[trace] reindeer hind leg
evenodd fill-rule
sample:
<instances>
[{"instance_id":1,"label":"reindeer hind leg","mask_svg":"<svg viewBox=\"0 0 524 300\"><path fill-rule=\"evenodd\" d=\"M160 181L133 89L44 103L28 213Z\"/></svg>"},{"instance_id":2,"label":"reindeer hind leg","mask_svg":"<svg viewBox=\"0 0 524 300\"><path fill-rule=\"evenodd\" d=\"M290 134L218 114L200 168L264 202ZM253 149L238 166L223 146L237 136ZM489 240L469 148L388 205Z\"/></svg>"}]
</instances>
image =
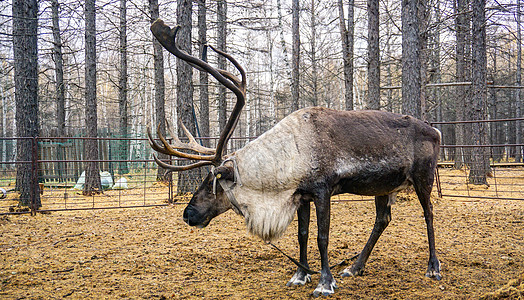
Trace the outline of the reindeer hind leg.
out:
<instances>
[{"instance_id":1,"label":"reindeer hind leg","mask_svg":"<svg viewBox=\"0 0 524 300\"><path fill-rule=\"evenodd\" d=\"M392 194L384 196L375 196L376 218L374 226L371 234L364 248L358 257L356 262L352 266L345 269L341 274L342 277L346 277L353 276L362 275L366 263L373 248L381 235L385 229L388 225L391 219L391 204L390 197L395 197L395 194Z\"/></svg>"},{"instance_id":2,"label":"reindeer hind leg","mask_svg":"<svg viewBox=\"0 0 524 300\"><path fill-rule=\"evenodd\" d=\"M427 228L428 241L429 247L429 258L428 267L427 271L425 275L430 278L433 278L439 281L442 277L440 273L440 263L436 255L435 244L435 239L433 221L433 209L430 198L431 191L432 189L434 176L433 175L434 170L429 172L428 176L419 176L415 177L414 183L414 187L420 202L423 208L425 220Z\"/></svg>"}]
</instances>

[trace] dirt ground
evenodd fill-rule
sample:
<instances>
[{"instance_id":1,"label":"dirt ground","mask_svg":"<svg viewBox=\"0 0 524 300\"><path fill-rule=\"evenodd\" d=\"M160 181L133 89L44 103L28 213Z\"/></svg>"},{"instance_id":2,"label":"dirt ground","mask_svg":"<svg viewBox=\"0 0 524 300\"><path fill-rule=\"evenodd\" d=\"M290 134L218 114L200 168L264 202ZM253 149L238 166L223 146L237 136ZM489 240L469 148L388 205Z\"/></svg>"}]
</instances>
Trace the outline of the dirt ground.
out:
<instances>
[{"instance_id":1,"label":"dirt ground","mask_svg":"<svg viewBox=\"0 0 524 300\"><path fill-rule=\"evenodd\" d=\"M181 220L183 204L165 207L65 212L38 215L0 216L0 299L25 299L82 298L104 299L309 299L320 275L313 275L313 282L301 287L285 287L296 268L274 249L247 233L242 218L230 211L218 217L205 229L190 228ZM393 219L372 253L363 276L343 279L336 275L338 287L331 299L475 299L524 298L524 201L483 200L475 202L459 202L446 199L434 199L437 252L442 264L442 281L435 281L425 277L428 255L425 224L421 207L417 200L405 200L401 197L393 207ZM333 202L329 252L331 263L337 263L359 252L367 240L374 221L374 203L369 201ZM285 236L275 243L292 256L298 257L298 245L296 241L297 222L293 221ZM309 250L310 264L316 270L320 264L316 241L316 218L312 210ZM345 267L336 267L333 274L338 274Z\"/></svg>"}]
</instances>

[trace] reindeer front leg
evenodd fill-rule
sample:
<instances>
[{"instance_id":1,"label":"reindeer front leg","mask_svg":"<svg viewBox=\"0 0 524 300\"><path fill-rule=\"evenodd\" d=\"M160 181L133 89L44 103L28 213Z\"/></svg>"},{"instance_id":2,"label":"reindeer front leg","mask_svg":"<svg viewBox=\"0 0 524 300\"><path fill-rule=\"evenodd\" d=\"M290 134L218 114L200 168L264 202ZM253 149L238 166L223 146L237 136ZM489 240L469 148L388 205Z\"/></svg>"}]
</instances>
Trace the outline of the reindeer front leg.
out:
<instances>
[{"instance_id":1,"label":"reindeer front leg","mask_svg":"<svg viewBox=\"0 0 524 300\"><path fill-rule=\"evenodd\" d=\"M317 241L321 259L321 271L319 283L313 294L314 298L321 295L326 296L333 294L336 287L336 282L330 270L328 255L329 232L330 222L330 193L325 191L315 199L316 212L317 218L318 234Z\"/></svg>"},{"instance_id":2,"label":"reindeer front leg","mask_svg":"<svg viewBox=\"0 0 524 300\"><path fill-rule=\"evenodd\" d=\"M306 200L301 200L301 203L297 211L298 221L298 239L300 250L300 262L304 267L309 267L307 257L307 248L309 228L310 216L310 202ZM308 282L311 282L311 276L302 268L298 267L296 272L287 284L287 286L298 285L304 285Z\"/></svg>"}]
</instances>

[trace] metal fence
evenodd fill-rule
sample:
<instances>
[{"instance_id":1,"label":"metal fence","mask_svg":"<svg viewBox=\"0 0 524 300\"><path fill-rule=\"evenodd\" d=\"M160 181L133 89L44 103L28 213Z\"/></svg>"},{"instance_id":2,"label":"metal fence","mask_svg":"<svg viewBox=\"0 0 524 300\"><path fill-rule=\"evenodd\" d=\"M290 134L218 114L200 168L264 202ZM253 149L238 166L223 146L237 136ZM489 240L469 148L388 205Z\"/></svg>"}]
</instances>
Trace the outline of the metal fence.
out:
<instances>
[{"instance_id":1,"label":"metal fence","mask_svg":"<svg viewBox=\"0 0 524 300\"><path fill-rule=\"evenodd\" d=\"M509 119L445 122L436 122L431 124L443 132L443 140L439 162L437 181L439 185L439 194L443 197L455 199L463 201L485 199L524 200L524 164L522 160L518 161L518 152L522 154L524 144L516 143L515 129L518 123L524 121L524 118ZM484 142L480 145L463 144L457 145L455 134L460 130L464 131L465 136L464 140L468 140L471 130L470 124L483 124L485 132L483 136ZM485 176L485 184L473 184L471 178L472 172Z\"/></svg>"},{"instance_id":2,"label":"metal fence","mask_svg":"<svg viewBox=\"0 0 524 300\"><path fill-rule=\"evenodd\" d=\"M76 210L160 206L170 203L185 203L190 195L177 195L178 174L174 173L167 176L165 181L157 181L158 167L152 159L152 152L146 138L97 138L99 149L99 163L104 190L102 194L87 196L82 195L82 180L84 168L87 161L84 156L84 143L87 138L73 137L58 137L56 138L32 138L34 153L32 161L16 161L16 146L25 138L0 138L0 214L29 213L29 208L18 206L20 195L15 189L16 185L17 169L20 165L31 164L32 175L38 178L39 186L35 188L35 192L39 192L42 205L38 211ZM449 144L449 137L444 136L436 183L439 195L463 201L469 199L497 199L524 200L524 164L515 161L515 154L523 144L508 143L509 138L500 139L506 142L502 144L468 145L457 145ZM475 185L470 183L469 177L475 158L474 154L483 155L482 159L489 162L489 169L486 175L486 185ZM462 122L441 122L433 124L445 134L454 131ZM229 152L235 151L254 138L232 138ZM497 126L510 127L515 120L486 121L490 130ZM336 201L372 200L368 198L343 195L332 199ZM191 181L194 186L188 187L189 190L196 190L199 179ZM475 148L482 148L484 151L470 151ZM457 165L459 157L462 163ZM211 145L216 141L212 138Z\"/></svg>"}]
</instances>

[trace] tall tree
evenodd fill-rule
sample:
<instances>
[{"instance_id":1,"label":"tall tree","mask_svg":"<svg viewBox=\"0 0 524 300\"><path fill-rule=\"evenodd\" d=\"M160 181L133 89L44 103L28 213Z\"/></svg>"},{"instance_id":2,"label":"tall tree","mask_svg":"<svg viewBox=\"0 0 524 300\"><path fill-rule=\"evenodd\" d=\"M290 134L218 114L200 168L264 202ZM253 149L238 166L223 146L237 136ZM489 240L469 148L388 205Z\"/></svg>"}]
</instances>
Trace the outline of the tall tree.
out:
<instances>
[{"instance_id":1,"label":"tall tree","mask_svg":"<svg viewBox=\"0 0 524 300\"><path fill-rule=\"evenodd\" d=\"M38 5L36 0L13 0L12 6L13 20L13 42L14 64L15 97L16 107L16 133L18 137L38 137L39 133L38 106L38 62L37 58L38 50L37 43L38 13ZM34 209L41 208L41 201L37 190L38 184L34 175L35 170L33 164L17 164L16 188L20 193L19 204L26 206L32 205ZM36 141L29 139L22 139L17 141L17 161L32 161Z\"/></svg>"},{"instance_id":2,"label":"tall tree","mask_svg":"<svg viewBox=\"0 0 524 300\"><path fill-rule=\"evenodd\" d=\"M380 109L380 62L379 39L379 0L367 0L368 14L368 87L368 92L367 109Z\"/></svg>"},{"instance_id":3,"label":"tall tree","mask_svg":"<svg viewBox=\"0 0 524 300\"><path fill-rule=\"evenodd\" d=\"M223 52L227 52L227 46L226 42L227 36L227 2L224 0L217 0L217 48ZM218 92L218 112L219 128L221 132L224 128L227 120L227 94L226 87L222 85L219 85ZM226 58L222 56L218 56L218 68L225 70L226 68Z\"/></svg>"},{"instance_id":4,"label":"tall tree","mask_svg":"<svg viewBox=\"0 0 524 300\"><path fill-rule=\"evenodd\" d=\"M318 74L318 67L316 55L316 50L317 52L316 46L317 32L316 34L317 27L316 14L317 16L315 0L311 0L310 23L311 21L311 36L310 41L312 77L312 102L311 100L313 106L317 106L319 101Z\"/></svg>"},{"instance_id":5,"label":"tall tree","mask_svg":"<svg viewBox=\"0 0 524 300\"><path fill-rule=\"evenodd\" d=\"M345 110L354 110L353 99L353 70L354 58L353 60L354 52L354 0L349 0L347 23L348 23L347 28L344 16L343 0L338 0L339 16L340 27L342 46L344 80L345 92Z\"/></svg>"},{"instance_id":6,"label":"tall tree","mask_svg":"<svg viewBox=\"0 0 524 300\"><path fill-rule=\"evenodd\" d=\"M176 87L177 93L177 114L179 119L194 136L196 136L196 121L193 106L193 102L192 67L187 63L177 58L177 83ZM191 39L192 23L192 0L181 0L177 2L177 23L181 26L177 36L178 45L180 49L185 51L190 54L192 53ZM182 172L178 173L178 193L183 194L190 192L194 192L195 188L201 180L201 169L197 168L190 171ZM179 135L182 136L182 131L179 127Z\"/></svg>"},{"instance_id":7,"label":"tall tree","mask_svg":"<svg viewBox=\"0 0 524 300\"><path fill-rule=\"evenodd\" d=\"M83 195L91 195L101 193L101 185L98 160L99 159L98 150L98 142L96 139L98 135L97 120L97 89L96 82L97 78L96 73L96 29L95 0L87 0L85 3L85 90L85 121L87 132L85 143L85 157L87 161L85 168L85 181Z\"/></svg>"},{"instance_id":8,"label":"tall tree","mask_svg":"<svg viewBox=\"0 0 524 300\"><path fill-rule=\"evenodd\" d=\"M52 18L53 46L53 57L55 64L55 76L56 84L55 82L56 96L56 111L58 136L65 136L65 95L64 74L62 45L59 21L59 4L57 0L51 0Z\"/></svg>"},{"instance_id":9,"label":"tall tree","mask_svg":"<svg viewBox=\"0 0 524 300\"><path fill-rule=\"evenodd\" d=\"M61 137L66 135L65 128L65 93L64 72L63 59L61 35L59 20L59 4L57 0L51 0L52 21L53 43L53 57L55 64L55 73L56 107L57 129L57 136ZM58 175L61 181L66 167L64 161L64 150L59 143L57 150L58 168Z\"/></svg>"},{"instance_id":10,"label":"tall tree","mask_svg":"<svg viewBox=\"0 0 524 300\"><path fill-rule=\"evenodd\" d=\"M487 70L486 37L485 0L472 0L471 4L472 10L472 102L469 108L469 120L482 120L486 118L487 88L486 76ZM485 149L481 147L474 147L471 152L471 158L472 162L470 168L469 181L473 184L487 184L487 180L486 175L489 170L489 157L486 157ZM478 146L485 144L486 128L485 123L473 123L471 133L472 144Z\"/></svg>"},{"instance_id":11,"label":"tall tree","mask_svg":"<svg viewBox=\"0 0 524 300\"><path fill-rule=\"evenodd\" d=\"M465 82L467 77L466 50L466 37L469 30L467 14L468 6L468 0L455 0L454 4L455 14L456 50L455 48L456 62L456 81L461 82ZM456 119L461 121L465 120L465 112L467 92L467 88L463 85L456 86L456 96L454 104ZM456 143L460 146L465 144L464 132L465 126L462 124L458 124L455 128ZM456 153L454 167L459 170L465 162L464 149L456 149Z\"/></svg>"},{"instance_id":12,"label":"tall tree","mask_svg":"<svg viewBox=\"0 0 524 300\"><path fill-rule=\"evenodd\" d=\"M292 0L292 67L291 90L292 98L291 107L291 111L298 110L299 106L300 97L299 88L300 90L299 82L300 78L299 74L300 60L300 40L299 21L300 11L299 0Z\"/></svg>"},{"instance_id":13,"label":"tall tree","mask_svg":"<svg viewBox=\"0 0 524 300\"><path fill-rule=\"evenodd\" d=\"M209 85L208 73L204 71L200 71L199 76L199 92L200 114L200 135L204 137L210 137L209 118L209 94L208 83ZM206 60L205 46L207 43L207 25L206 21L207 15L206 0L198 0L198 32L199 54L202 59ZM207 147L210 147L210 142L208 139L202 140L202 144Z\"/></svg>"},{"instance_id":14,"label":"tall tree","mask_svg":"<svg viewBox=\"0 0 524 300\"><path fill-rule=\"evenodd\" d=\"M521 86L522 58L522 47L521 24L521 0L516 0L517 4L516 20L517 22L517 58L516 85L520 87ZM522 117L522 98L521 100L522 90L518 87L515 92L516 114L518 118ZM522 144L523 140L522 139L523 132L522 131L522 121L516 121L516 144ZM517 146L515 158L516 162L522 162L522 151L523 147Z\"/></svg>"},{"instance_id":15,"label":"tall tree","mask_svg":"<svg viewBox=\"0 0 524 300\"><path fill-rule=\"evenodd\" d=\"M128 84L127 79L128 75L127 44L127 0L120 0L119 17L120 21L119 28L119 47L120 57L119 80L118 88L119 116L119 125L121 138L128 138ZM119 170L120 174L126 174L129 172L127 163L128 155L129 141L124 139L120 141L120 154L119 158L122 160L119 164Z\"/></svg>"},{"instance_id":16,"label":"tall tree","mask_svg":"<svg viewBox=\"0 0 524 300\"><path fill-rule=\"evenodd\" d=\"M166 119L165 108L165 91L164 68L163 48L159 41L154 36L153 39L154 72L154 85L155 94L154 96L156 125L163 136L165 136L166 130L165 117ZM159 7L158 0L149 0L149 5L151 20L152 23L159 18ZM164 176L165 171L162 167L158 166L157 173L157 181L162 181L166 180ZM158 157L161 159L167 159L166 155L159 153Z\"/></svg>"},{"instance_id":17,"label":"tall tree","mask_svg":"<svg viewBox=\"0 0 524 300\"><path fill-rule=\"evenodd\" d=\"M418 44L419 44L420 78L420 114L421 114L420 118L427 121L427 103L426 86L429 82L429 77L427 73L428 61L429 57L428 50L428 30L429 14L429 10L427 6L427 0L418 0L418 6L417 10L418 16L418 25L419 39Z\"/></svg>"},{"instance_id":18,"label":"tall tree","mask_svg":"<svg viewBox=\"0 0 524 300\"><path fill-rule=\"evenodd\" d=\"M402 0L402 88L402 113L421 119L421 73L420 48L419 17L418 10L419 6L417 2L425 0Z\"/></svg>"}]
</instances>

